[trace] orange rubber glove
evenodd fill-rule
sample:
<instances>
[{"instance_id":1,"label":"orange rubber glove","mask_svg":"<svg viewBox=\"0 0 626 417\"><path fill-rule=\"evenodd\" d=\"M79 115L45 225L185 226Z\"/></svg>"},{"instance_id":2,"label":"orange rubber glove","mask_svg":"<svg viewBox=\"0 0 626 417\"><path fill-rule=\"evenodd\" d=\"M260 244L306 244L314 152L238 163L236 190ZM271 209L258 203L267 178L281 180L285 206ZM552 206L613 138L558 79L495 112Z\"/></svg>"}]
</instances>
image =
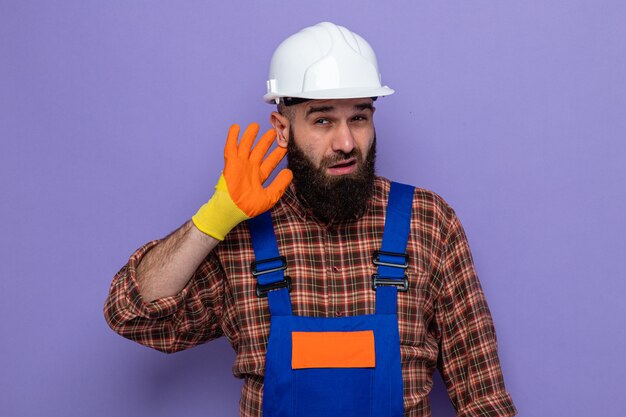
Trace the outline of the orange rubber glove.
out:
<instances>
[{"instance_id":1,"label":"orange rubber glove","mask_svg":"<svg viewBox=\"0 0 626 417\"><path fill-rule=\"evenodd\" d=\"M201 207L191 219L199 230L219 240L223 240L230 230L243 221L256 216L270 209L282 196L293 177L292 172L288 169L283 169L276 177L269 186L263 189L263 184L285 155L286 149L278 146L264 159L276 136L274 129L267 131L259 140L254 148L251 148L259 130L259 124L253 123L248 126L243 134L239 146L237 143L240 130L239 126L235 124L230 127L224 151L225 167L215 187L215 192L209 201Z\"/></svg>"}]
</instances>

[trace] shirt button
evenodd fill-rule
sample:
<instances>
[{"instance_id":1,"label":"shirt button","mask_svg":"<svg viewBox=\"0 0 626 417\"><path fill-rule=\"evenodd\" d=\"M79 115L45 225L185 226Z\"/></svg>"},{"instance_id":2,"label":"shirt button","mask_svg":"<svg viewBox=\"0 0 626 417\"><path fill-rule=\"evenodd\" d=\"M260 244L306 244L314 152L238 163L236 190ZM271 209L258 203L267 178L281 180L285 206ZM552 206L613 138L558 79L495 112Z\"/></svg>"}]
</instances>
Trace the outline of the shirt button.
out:
<instances>
[{"instance_id":1,"label":"shirt button","mask_svg":"<svg viewBox=\"0 0 626 417\"><path fill-rule=\"evenodd\" d=\"M339 268L335 266L333 266L332 269L333 272L335 273L339 272Z\"/></svg>"},{"instance_id":2,"label":"shirt button","mask_svg":"<svg viewBox=\"0 0 626 417\"><path fill-rule=\"evenodd\" d=\"M335 310L335 315L336 317L340 317L343 316L343 312L338 310L336 312Z\"/></svg>"}]
</instances>

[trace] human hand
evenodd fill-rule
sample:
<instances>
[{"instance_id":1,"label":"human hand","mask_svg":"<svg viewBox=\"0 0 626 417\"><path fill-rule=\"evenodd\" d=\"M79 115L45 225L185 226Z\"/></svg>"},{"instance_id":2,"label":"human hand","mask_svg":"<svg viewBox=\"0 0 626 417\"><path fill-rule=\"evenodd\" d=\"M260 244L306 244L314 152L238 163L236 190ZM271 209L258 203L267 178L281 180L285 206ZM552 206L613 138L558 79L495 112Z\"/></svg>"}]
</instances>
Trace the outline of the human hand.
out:
<instances>
[{"instance_id":1,"label":"human hand","mask_svg":"<svg viewBox=\"0 0 626 417\"><path fill-rule=\"evenodd\" d=\"M259 140L255 147L251 148L259 130L259 124L252 123L245 130L239 143L237 143L240 130L239 126L235 124L230 127L224 151L225 166L216 186L214 195L192 218L193 222L199 230L222 241L229 231L242 221L258 215L270 209L282 196L293 177L292 172L288 169L283 169L267 188L262 186L286 153L286 149L278 146L264 159L275 138L275 133L273 129L267 131Z\"/></svg>"}]
</instances>

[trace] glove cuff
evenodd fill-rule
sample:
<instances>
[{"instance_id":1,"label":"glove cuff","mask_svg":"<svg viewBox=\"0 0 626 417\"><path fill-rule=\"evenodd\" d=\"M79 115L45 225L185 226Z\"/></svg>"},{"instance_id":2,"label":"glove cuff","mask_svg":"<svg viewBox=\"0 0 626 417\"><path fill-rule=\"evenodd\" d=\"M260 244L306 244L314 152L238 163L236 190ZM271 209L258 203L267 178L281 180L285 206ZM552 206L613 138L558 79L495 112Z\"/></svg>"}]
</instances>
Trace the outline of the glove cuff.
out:
<instances>
[{"instance_id":1,"label":"glove cuff","mask_svg":"<svg viewBox=\"0 0 626 417\"><path fill-rule=\"evenodd\" d=\"M250 218L236 205L229 194L224 176L222 173L215 188L215 192L209 201L202 206L192 218L194 225L202 232L218 240L222 241L230 231L241 222Z\"/></svg>"}]
</instances>

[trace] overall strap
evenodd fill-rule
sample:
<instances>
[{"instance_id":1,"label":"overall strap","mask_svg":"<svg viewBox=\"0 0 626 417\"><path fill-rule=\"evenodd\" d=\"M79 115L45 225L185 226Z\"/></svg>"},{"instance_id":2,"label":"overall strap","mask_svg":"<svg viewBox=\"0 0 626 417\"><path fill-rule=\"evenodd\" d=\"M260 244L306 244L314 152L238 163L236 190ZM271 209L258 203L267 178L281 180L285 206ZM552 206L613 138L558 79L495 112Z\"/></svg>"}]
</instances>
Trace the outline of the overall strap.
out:
<instances>
[{"instance_id":1,"label":"overall strap","mask_svg":"<svg viewBox=\"0 0 626 417\"><path fill-rule=\"evenodd\" d=\"M252 264L252 273L257 279L256 293L258 297L267 297L271 315L292 315L292 308L289 293L291 286L291 279L284 274L286 267L285 257L280 256L270 212L268 211L258 216L248 220L252 243L255 255L255 260Z\"/></svg>"},{"instance_id":2,"label":"overall strap","mask_svg":"<svg viewBox=\"0 0 626 417\"><path fill-rule=\"evenodd\" d=\"M373 261L378 267L377 273L372 276L372 286L376 293L376 314L397 314L397 291L408 291L408 280L405 271L408 266L408 257L406 250L410 229L410 225L414 192L414 187L408 185L392 182L388 200L381 250L374 252Z\"/></svg>"}]
</instances>

